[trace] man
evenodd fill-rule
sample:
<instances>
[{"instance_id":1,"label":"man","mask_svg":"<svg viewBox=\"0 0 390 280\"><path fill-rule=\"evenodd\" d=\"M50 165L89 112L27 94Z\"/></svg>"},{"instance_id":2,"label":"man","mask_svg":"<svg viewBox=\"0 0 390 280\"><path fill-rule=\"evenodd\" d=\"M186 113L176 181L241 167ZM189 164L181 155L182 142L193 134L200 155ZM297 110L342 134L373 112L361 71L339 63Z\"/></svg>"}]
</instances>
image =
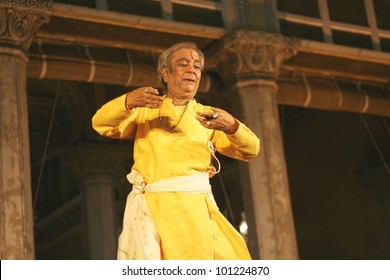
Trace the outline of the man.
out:
<instances>
[{"instance_id":1,"label":"man","mask_svg":"<svg viewBox=\"0 0 390 280\"><path fill-rule=\"evenodd\" d=\"M219 211L212 196L209 178L219 171L219 162L215 155L215 151L233 158L246 161L256 156L260 149L260 141L252 131L226 111L197 103L194 98L197 92L204 64L204 55L193 42L183 42L172 46L159 56L158 75L163 87L164 96L154 87L141 87L122 95L102 106L93 117L93 128L102 135L108 137L134 140L134 164L127 179L133 184L133 189L128 197L118 249L118 259L251 259L250 255L242 237ZM218 164L218 169L213 166L213 158Z\"/></svg>"}]
</instances>

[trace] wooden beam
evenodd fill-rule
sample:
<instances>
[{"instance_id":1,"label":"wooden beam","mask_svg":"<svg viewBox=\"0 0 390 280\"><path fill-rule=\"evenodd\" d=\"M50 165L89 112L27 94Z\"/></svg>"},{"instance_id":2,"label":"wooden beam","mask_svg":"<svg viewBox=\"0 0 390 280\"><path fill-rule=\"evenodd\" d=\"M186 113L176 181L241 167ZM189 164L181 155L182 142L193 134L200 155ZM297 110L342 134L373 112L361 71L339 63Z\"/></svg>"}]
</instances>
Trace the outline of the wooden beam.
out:
<instances>
[{"instance_id":1,"label":"wooden beam","mask_svg":"<svg viewBox=\"0 0 390 280\"><path fill-rule=\"evenodd\" d=\"M138 29L181 35L193 36L202 38L219 39L226 33L223 28L179 22L150 17L127 14L110 11L71 5L66 4L54 3L52 10L52 17L57 17L71 19L80 21L98 23L116 26L136 28Z\"/></svg>"},{"instance_id":2,"label":"wooden beam","mask_svg":"<svg viewBox=\"0 0 390 280\"><path fill-rule=\"evenodd\" d=\"M199 0L169 0L171 3L178 4L186 6L198 8L202 9L213 10L221 10L223 9L223 5L220 3L215 1ZM164 0L153 0L155 1L162 2L166 0Z\"/></svg>"},{"instance_id":3,"label":"wooden beam","mask_svg":"<svg viewBox=\"0 0 390 280\"><path fill-rule=\"evenodd\" d=\"M278 11L278 18L285 21L290 22L311 26L318 27L322 28L324 24L322 19L315 18L311 17L298 15L290 13ZM372 31L370 27L368 27L357 25L339 22L334 21L330 21L330 26L332 30L335 30L347 32L364 35L371 36ZM381 29L378 29L378 34L380 38L390 39L390 31Z\"/></svg>"},{"instance_id":4,"label":"wooden beam","mask_svg":"<svg viewBox=\"0 0 390 280\"><path fill-rule=\"evenodd\" d=\"M345 79L349 79L384 84L388 83L390 79L390 54L383 52L336 45L306 40L300 40L300 44L298 48L298 54L292 58L288 60L281 66L283 70L287 70L293 72L311 73L313 75L328 77L337 77Z\"/></svg>"},{"instance_id":5,"label":"wooden beam","mask_svg":"<svg viewBox=\"0 0 390 280\"><path fill-rule=\"evenodd\" d=\"M36 38L43 41L47 43L56 42L61 42L64 44L69 44L69 43L77 45L106 47L109 48L114 47L120 49L125 49L139 51L143 51L147 53L161 53L167 48L162 46L154 45L149 45L141 43L137 43L136 41L126 42L119 40L114 39L116 38L105 39L85 36L74 33L73 34L57 33L48 33L42 32L37 35Z\"/></svg>"},{"instance_id":6,"label":"wooden beam","mask_svg":"<svg viewBox=\"0 0 390 280\"><path fill-rule=\"evenodd\" d=\"M156 58L141 52L133 52L117 49L95 49L87 47L64 46L60 49L56 46L43 45L39 42L31 47L28 55L27 74L28 78L69 80L93 83L120 85L125 87L150 86L159 87L156 71ZM288 105L318 109L347 111L380 115L390 117L390 98L382 93L390 94L386 87L389 82L389 77L383 74L379 79L372 73L366 73L364 78L371 74L375 76L369 81L384 85L380 95L371 94L370 90L357 91L356 83L351 87L343 88L340 83L336 83L336 79L343 80L334 76L337 71L333 69L330 73L317 73L319 78L313 78L314 64L304 69L290 61L285 62L282 66L282 72L278 82L279 88L277 102L281 105ZM328 44L303 41L300 47L300 53L313 53L315 58L339 55L338 59L350 59L363 65L367 70L369 65L381 65L390 69L390 54L366 50L358 50L354 48L344 47L343 48ZM207 67L198 92L207 93L211 88L218 91L218 82L213 80L211 75L207 75ZM324 64L320 63L321 67L315 68L319 71L324 71ZM358 77L351 74L355 81ZM309 59L310 64L316 63ZM289 75L294 78L284 78ZM347 64L345 68L351 68Z\"/></svg>"},{"instance_id":7,"label":"wooden beam","mask_svg":"<svg viewBox=\"0 0 390 280\"><path fill-rule=\"evenodd\" d=\"M358 84L352 84L352 86L342 86L342 83L338 82L334 79L318 78L307 77L302 75L290 81L282 80L278 81L277 101L279 105L286 105L316 109L346 111L358 113L364 113L383 116L390 117L390 103L389 92L384 84L383 87L377 86L375 92L362 88L359 92ZM109 63L95 60L94 65L95 69L95 73L91 81L91 62L87 60L56 59L51 57L47 57L31 56L27 66L27 78L69 80L85 82L89 82L118 85L130 87L144 86L148 85L156 87L160 86L157 79L155 66L138 63L128 64ZM217 88L216 83L209 75L205 74L202 79L199 92L206 93L212 88ZM44 68L45 76L41 75Z\"/></svg>"},{"instance_id":8,"label":"wooden beam","mask_svg":"<svg viewBox=\"0 0 390 280\"><path fill-rule=\"evenodd\" d=\"M157 77L156 66L152 63L148 64L139 62L123 55L123 62L108 62L101 59L89 57L82 58L80 57L56 57L48 55L36 54L30 54L27 66L27 78L50 79L67 80L91 83L98 83L115 85L119 85L127 87L152 86L157 88L161 87ZM206 74L204 74L199 87L199 92L208 92L211 85L211 78Z\"/></svg>"},{"instance_id":9,"label":"wooden beam","mask_svg":"<svg viewBox=\"0 0 390 280\"><path fill-rule=\"evenodd\" d=\"M345 82L334 79L329 79L309 77L303 74L291 80L278 81L277 101L279 105L287 105L308 108L335 111L342 111L366 114L378 115L386 117L390 117L390 92L386 89L385 85L381 86L377 86L362 85L358 83Z\"/></svg>"},{"instance_id":10,"label":"wooden beam","mask_svg":"<svg viewBox=\"0 0 390 280\"><path fill-rule=\"evenodd\" d=\"M385 65L390 65L390 53L374 51L374 50L363 49L352 47L336 45L313 41L302 39L300 39L300 44L298 48L298 52L303 52L315 54L324 55L331 57L351 59L363 62L379 63Z\"/></svg>"}]
</instances>

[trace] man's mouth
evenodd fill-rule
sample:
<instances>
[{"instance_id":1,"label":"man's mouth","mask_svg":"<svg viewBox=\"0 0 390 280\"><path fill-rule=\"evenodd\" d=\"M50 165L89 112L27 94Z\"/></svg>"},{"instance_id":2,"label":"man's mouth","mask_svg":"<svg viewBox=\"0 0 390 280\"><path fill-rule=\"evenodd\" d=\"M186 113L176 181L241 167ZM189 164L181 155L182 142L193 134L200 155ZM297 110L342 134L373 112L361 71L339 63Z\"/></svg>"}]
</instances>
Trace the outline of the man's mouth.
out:
<instances>
[{"instance_id":1,"label":"man's mouth","mask_svg":"<svg viewBox=\"0 0 390 280\"><path fill-rule=\"evenodd\" d=\"M188 79L184 79L184 81L194 83L196 83L196 80L194 79L186 78Z\"/></svg>"}]
</instances>

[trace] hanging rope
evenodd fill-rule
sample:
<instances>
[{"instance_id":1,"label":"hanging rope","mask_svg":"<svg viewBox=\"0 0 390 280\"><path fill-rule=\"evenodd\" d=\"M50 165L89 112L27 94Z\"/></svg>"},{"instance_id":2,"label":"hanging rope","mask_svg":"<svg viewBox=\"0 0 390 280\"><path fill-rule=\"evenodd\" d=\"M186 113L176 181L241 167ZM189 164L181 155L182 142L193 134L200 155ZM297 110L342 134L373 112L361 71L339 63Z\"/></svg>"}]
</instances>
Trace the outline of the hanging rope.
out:
<instances>
[{"instance_id":1,"label":"hanging rope","mask_svg":"<svg viewBox=\"0 0 390 280\"><path fill-rule=\"evenodd\" d=\"M386 160L373 134L367 123L367 122L362 114L359 114L361 119L370 138L383 164L389 176L390 176L390 168L386 161Z\"/></svg>"},{"instance_id":2,"label":"hanging rope","mask_svg":"<svg viewBox=\"0 0 390 280\"><path fill-rule=\"evenodd\" d=\"M385 157L381 150L379 145L376 140L368 124L363 115L364 114L359 114L359 115L364 126L375 148L389 176L390 176L390 168L386 161ZM363 93L366 94L362 88L361 89L361 85L358 81L357 85L358 91Z\"/></svg>"},{"instance_id":3,"label":"hanging rope","mask_svg":"<svg viewBox=\"0 0 390 280\"><path fill-rule=\"evenodd\" d=\"M218 176L219 182L220 182L223 193L225 199L228 212L231 219L232 224L235 226L237 225L235 219L232 208L229 198L227 194L226 186L225 186L223 178L221 173L219 173Z\"/></svg>"},{"instance_id":4,"label":"hanging rope","mask_svg":"<svg viewBox=\"0 0 390 280\"><path fill-rule=\"evenodd\" d=\"M57 105L60 88L61 81L59 79L58 83L55 97L50 121L47 136L41 163L41 165L38 180L33 202L33 214L35 211L36 205L38 197L40 187L43 173L44 166L46 158L48 147L50 140L51 132L53 124L56 109Z\"/></svg>"},{"instance_id":5,"label":"hanging rope","mask_svg":"<svg viewBox=\"0 0 390 280\"><path fill-rule=\"evenodd\" d=\"M387 134L389 137L390 139L390 128L387 120L388 120L387 118L383 118L384 125L386 130ZM387 93L389 93L389 91L385 88L387 87L383 87L383 90ZM389 100L390 100L390 95L388 94L387 94L385 98ZM390 91L390 86L389 89Z\"/></svg>"}]
</instances>

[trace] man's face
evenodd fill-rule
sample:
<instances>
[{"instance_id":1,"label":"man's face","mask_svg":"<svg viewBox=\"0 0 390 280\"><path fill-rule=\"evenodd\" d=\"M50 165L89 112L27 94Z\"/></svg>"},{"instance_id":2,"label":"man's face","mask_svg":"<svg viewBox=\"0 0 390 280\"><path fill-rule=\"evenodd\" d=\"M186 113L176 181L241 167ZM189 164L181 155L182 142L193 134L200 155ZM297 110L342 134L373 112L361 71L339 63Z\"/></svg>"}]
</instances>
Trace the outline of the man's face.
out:
<instances>
[{"instance_id":1,"label":"man's face","mask_svg":"<svg viewBox=\"0 0 390 280\"><path fill-rule=\"evenodd\" d=\"M164 80L167 84L168 92L168 96L179 99L192 99L196 94L199 84L201 76L201 63L199 55L196 51L190 48L182 48L175 52L171 57L170 64L171 62L171 69L165 68L162 69L162 76Z\"/></svg>"}]
</instances>

